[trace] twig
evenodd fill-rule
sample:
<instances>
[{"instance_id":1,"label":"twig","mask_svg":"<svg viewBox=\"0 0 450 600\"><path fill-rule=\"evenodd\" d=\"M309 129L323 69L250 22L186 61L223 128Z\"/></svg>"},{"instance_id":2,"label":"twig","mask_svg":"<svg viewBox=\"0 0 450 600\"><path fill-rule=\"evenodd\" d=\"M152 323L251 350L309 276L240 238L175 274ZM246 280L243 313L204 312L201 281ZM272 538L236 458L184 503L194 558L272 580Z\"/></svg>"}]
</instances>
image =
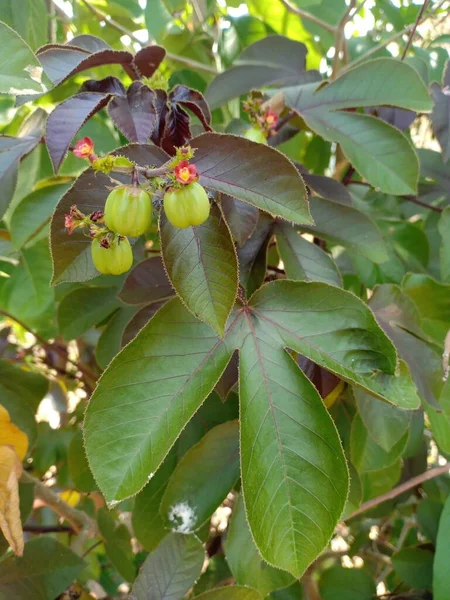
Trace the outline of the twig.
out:
<instances>
[{"instance_id":1,"label":"twig","mask_svg":"<svg viewBox=\"0 0 450 600\"><path fill-rule=\"evenodd\" d=\"M25 483L33 484L35 497L40 499L60 516L70 523L75 532L79 534L71 547L79 554L81 554L82 543L88 538L98 535L97 522L86 513L71 506L49 487L36 478L24 471L21 477L21 481Z\"/></svg>"},{"instance_id":2,"label":"twig","mask_svg":"<svg viewBox=\"0 0 450 600\"><path fill-rule=\"evenodd\" d=\"M136 42L142 45L142 41L130 30L125 27L94 6L87 0L80 0L96 18L125 35L127 35ZM182 56L166 51L166 58L176 61L193 69L203 70L216 76L217 72L216 68Z\"/></svg>"},{"instance_id":3,"label":"twig","mask_svg":"<svg viewBox=\"0 0 450 600\"><path fill-rule=\"evenodd\" d=\"M71 533L75 533L74 528L70 526L58 525L42 525L27 524L23 525L23 532L46 534L44 533L65 533L63 532Z\"/></svg>"},{"instance_id":4,"label":"twig","mask_svg":"<svg viewBox=\"0 0 450 600\"><path fill-rule=\"evenodd\" d=\"M360 507L345 519L346 522L366 512L387 501L395 498L406 491L418 486L424 482L450 472L450 464L446 463L445 465L432 469L412 478L389 491L377 497L367 501L360 505Z\"/></svg>"},{"instance_id":5,"label":"twig","mask_svg":"<svg viewBox=\"0 0 450 600\"><path fill-rule=\"evenodd\" d=\"M423 15L428 3L428 0L424 0L415 22L411 31L408 39L402 54L401 58L402 62L406 56L415 34L417 28L422 19Z\"/></svg>"},{"instance_id":6,"label":"twig","mask_svg":"<svg viewBox=\"0 0 450 600\"><path fill-rule=\"evenodd\" d=\"M349 5L347 9L338 24L336 28L335 41L335 53L333 61L332 73L330 79L334 79L336 76L339 69L340 55L342 49L345 42L344 32L345 26L351 15L356 6L357 0L351 0Z\"/></svg>"},{"instance_id":7,"label":"twig","mask_svg":"<svg viewBox=\"0 0 450 600\"><path fill-rule=\"evenodd\" d=\"M24 329L33 335L40 344L45 348L55 352L65 360L74 366L86 377L91 380L91 383L95 384L98 378L89 368L69 358L67 350L56 344L50 343L32 329L25 323L7 311L0 309L0 314L11 320L15 321L18 324Z\"/></svg>"},{"instance_id":8,"label":"twig","mask_svg":"<svg viewBox=\"0 0 450 600\"><path fill-rule=\"evenodd\" d=\"M291 4L289 0L279 0L285 7L288 11L299 16L300 17L313 23L334 34L336 33L336 27L325 22L320 19L312 14L298 7Z\"/></svg>"},{"instance_id":9,"label":"twig","mask_svg":"<svg viewBox=\"0 0 450 600\"><path fill-rule=\"evenodd\" d=\"M81 558L83 558L83 559L92 551L97 547L103 543L103 540L100 540L96 542L91 546L82 554Z\"/></svg>"},{"instance_id":10,"label":"twig","mask_svg":"<svg viewBox=\"0 0 450 600\"><path fill-rule=\"evenodd\" d=\"M296 112L291 110L286 116L278 120L274 128L274 131L278 132L286 123L298 114Z\"/></svg>"},{"instance_id":11,"label":"twig","mask_svg":"<svg viewBox=\"0 0 450 600\"><path fill-rule=\"evenodd\" d=\"M443 209L439 207L432 205L426 203L420 200L417 196L411 195L403 195L405 196L401 196L401 198L405 199L417 205L439 213L443 212Z\"/></svg>"}]
</instances>

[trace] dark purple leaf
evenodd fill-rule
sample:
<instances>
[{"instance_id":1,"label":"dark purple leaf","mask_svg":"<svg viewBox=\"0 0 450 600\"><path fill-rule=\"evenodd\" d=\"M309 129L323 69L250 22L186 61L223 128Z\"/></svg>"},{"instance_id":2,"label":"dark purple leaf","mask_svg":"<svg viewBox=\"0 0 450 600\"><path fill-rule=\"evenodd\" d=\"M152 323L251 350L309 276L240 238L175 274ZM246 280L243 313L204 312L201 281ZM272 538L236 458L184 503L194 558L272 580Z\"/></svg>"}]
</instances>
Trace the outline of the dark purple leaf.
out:
<instances>
[{"instance_id":1,"label":"dark purple leaf","mask_svg":"<svg viewBox=\"0 0 450 600\"><path fill-rule=\"evenodd\" d=\"M161 143L164 133L166 121L166 117L168 112L167 99L168 101L167 93L163 90L157 89L153 91L155 92L154 102L156 113L156 119L151 139L156 146L161 146Z\"/></svg>"},{"instance_id":2,"label":"dark purple leaf","mask_svg":"<svg viewBox=\"0 0 450 600\"><path fill-rule=\"evenodd\" d=\"M197 167L202 185L237 198L269 213L290 221L302 224L312 222L309 212L305 185L294 166L287 157L273 148L234 135L213 133L205 133L189 141L196 154L192 161Z\"/></svg>"},{"instance_id":3,"label":"dark purple leaf","mask_svg":"<svg viewBox=\"0 0 450 600\"><path fill-rule=\"evenodd\" d=\"M296 361L305 374L315 386L322 398L326 398L339 384L341 380L335 375L324 369L306 357L299 354Z\"/></svg>"},{"instance_id":4,"label":"dark purple leaf","mask_svg":"<svg viewBox=\"0 0 450 600\"><path fill-rule=\"evenodd\" d=\"M372 107L366 110L367 113L378 117L382 120L394 126L402 131L408 129L416 117L416 113L413 111L390 106L379 106L377 107Z\"/></svg>"},{"instance_id":5,"label":"dark purple leaf","mask_svg":"<svg viewBox=\"0 0 450 600\"><path fill-rule=\"evenodd\" d=\"M177 103L194 113L201 122L206 131L212 131L210 126L211 122L211 116L208 104L201 93L186 86L182 85L177 85L172 91L169 96L171 103Z\"/></svg>"},{"instance_id":6,"label":"dark purple leaf","mask_svg":"<svg viewBox=\"0 0 450 600\"><path fill-rule=\"evenodd\" d=\"M234 352L234 353L224 372L215 387L215 390L220 397L224 403L233 387L237 384L238 380L238 352Z\"/></svg>"},{"instance_id":7,"label":"dark purple leaf","mask_svg":"<svg viewBox=\"0 0 450 600\"><path fill-rule=\"evenodd\" d=\"M175 154L175 149L182 146L191 139L191 135L189 122L190 120L188 114L179 106L175 104L172 104L165 116L165 126L163 136L161 142L161 147L168 153L172 155Z\"/></svg>"},{"instance_id":8,"label":"dark purple leaf","mask_svg":"<svg viewBox=\"0 0 450 600\"><path fill-rule=\"evenodd\" d=\"M317 195L321 197L338 203L347 206L352 206L351 195L343 184L336 180L328 177L303 173L302 176L305 182L312 191Z\"/></svg>"},{"instance_id":9,"label":"dark purple leaf","mask_svg":"<svg viewBox=\"0 0 450 600\"><path fill-rule=\"evenodd\" d=\"M19 131L18 137L4 136L0 136L0 186L1 190L0 203L0 218L3 216L13 196L15 191L20 160L34 149L41 139L45 123L46 114L43 109L38 108L23 123Z\"/></svg>"},{"instance_id":10,"label":"dark purple leaf","mask_svg":"<svg viewBox=\"0 0 450 600\"><path fill-rule=\"evenodd\" d=\"M260 213L256 227L252 235L242 247L237 250L239 269L239 276L241 284L246 288L250 287L252 291L260 286L264 278L266 264L264 260L268 243L272 235L274 220L272 217L264 213Z\"/></svg>"},{"instance_id":11,"label":"dark purple leaf","mask_svg":"<svg viewBox=\"0 0 450 600\"><path fill-rule=\"evenodd\" d=\"M85 122L106 105L111 95L93 92L84 92L74 96L59 104L50 115L47 122L46 141L48 149L55 173L57 172L68 150L70 144L73 138Z\"/></svg>"},{"instance_id":12,"label":"dark purple leaf","mask_svg":"<svg viewBox=\"0 0 450 600\"><path fill-rule=\"evenodd\" d=\"M122 289L118 295L119 299L127 304L134 305L149 304L174 295L174 291L166 274L161 257L158 256L146 259L137 264L128 274L123 285Z\"/></svg>"},{"instance_id":13,"label":"dark purple leaf","mask_svg":"<svg viewBox=\"0 0 450 600\"><path fill-rule=\"evenodd\" d=\"M434 103L431 119L434 132L442 149L442 156L444 163L448 161L450 157L450 85L440 88L439 84L433 83L430 88L431 93ZM446 72L450 71L448 68Z\"/></svg>"},{"instance_id":14,"label":"dark purple leaf","mask_svg":"<svg viewBox=\"0 0 450 600\"><path fill-rule=\"evenodd\" d=\"M138 51L133 62L141 76L147 77L151 77L158 68L165 57L166 53L165 49L156 45L154 46L148 46Z\"/></svg>"},{"instance_id":15,"label":"dark purple leaf","mask_svg":"<svg viewBox=\"0 0 450 600\"><path fill-rule=\"evenodd\" d=\"M113 76L109 76L101 80L88 80L84 82L78 91L78 93L85 92L94 92L103 93L122 96L126 96L126 91L123 85L120 80Z\"/></svg>"},{"instance_id":16,"label":"dark purple leaf","mask_svg":"<svg viewBox=\"0 0 450 600\"><path fill-rule=\"evenodd\" d=\"M126 327L122 337L122 347L128 344L148 322L159 309L164 305L167 300L163 300L145 306L133 317Z\"/></svg>"},{"instance_id":17,"label":"dark purple leaf","mask_svg":"<svg viewBox=\"0 0 450 600\"><path fill-rule=\"evenodd\" d=\"M147 86L140 82L134 82L128 89L126 97L122 96L117 96L113 98L109 104L108 109L111 118L127 139L132 142L146 143L150 136L155 125L156 117L155 105L154 104L155 93Z\"/></svg>"},{"instance_id":18,"label":"dark purple leaf","mask_svg":"<svg viewBox=\"0 0 450 600\"><path fill-rule=\"evenodd\" d=\"M62 198L56 208L51 222L50 245L53 258L53 284L65 281L87 281L98 274L92 263L90 248L91 241L79 230L75 230L71 236L68 235L64 225L64 216L69 213L71 205L76 204L83 213L89 214L97 210L103 210L111 182L109 177L101 173L95 174L92 169L88 169L78 178L72 187ZM117 149L113 154L124 156L141 165L151 164L160 166L166 162L168 157L162 150L154 146L140 145L130 145ZM115 172L115 179L125 182L129 182L131 177Z\"/></svg>"},{"instance_id":19,"label":"dark purple leaf","mask_svg":"<svg viewBox=\"0 0 450 600\"><path fill-rule=\"evenodd\" d=\"M79 49L61 45L62 46L52 46L37 55L41 63L44 70L55 86L66 80L70 77L75 74L94 67L112 64L121 64L123 67L132 64L133 56L130 52L107 49L91 54L89 52Z\"/></svg>"},{"instance_id":20,"label":"dark purple leaf","mask_svg":"<svg viewBox=\"0 0 450 600\"><path fill-rule=\"evenodd\" d=\"M254 231L259 217L259 210L253 206L224 194L222 197L221 204L224 215L233 236L239 246L243 246Z\"/></svg>"},{"instance_id":21,"label":"dark purple leaf","mask_svg":"<svg viewBox=\"0 0 450 600\"><path fill-rule=\"evenodd\" d=\"M310 82L320 81L321 77L317 71L306 71L306 59L307 49L305 45L280 35L273 35L264 38L248 46L241 54L238 59L239 64L218 75L211 83L206 93L206 98L212 109L216 108L225 102L235 97L248 93L250 90L276 84L280 86L297 85Z\"/></svg>"}]
</instances>

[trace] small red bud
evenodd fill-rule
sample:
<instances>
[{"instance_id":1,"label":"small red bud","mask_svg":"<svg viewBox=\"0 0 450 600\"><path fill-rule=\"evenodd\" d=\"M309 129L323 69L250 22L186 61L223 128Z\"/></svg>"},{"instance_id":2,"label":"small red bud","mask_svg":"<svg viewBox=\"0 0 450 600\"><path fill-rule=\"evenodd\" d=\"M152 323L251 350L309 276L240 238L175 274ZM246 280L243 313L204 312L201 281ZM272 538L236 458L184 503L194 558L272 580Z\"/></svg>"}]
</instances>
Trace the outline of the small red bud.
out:
<instances>
[{"instance_id":1,"label":"small red bud","mask_svg":"<svg viewBox=\"0 0 450 600\"><path fill-rule=\"evenodd\" d=\"M79 158L90 158L93 153L94 149L94 143L92 139L88 137L85 137L77 141L73 149L73 153Z\"/></svg>"},{"instance_id":2,"label":"small red bud","mask_svg":"<svg viewBox=\"0 0 450 600\"><path fill-rule=\"evenodd\" d=\"M265 114L264 118L266 123L269 127L271 129L275 127L278 121L278 114L273 111L269 110L265 113Z\"/></svg>"},{"instance_id":3,"label":"small red bud","mask_svg":"<svg viewBox=\"0 0 450 600\"><path fill-rule=\"evenodd\" d=\"M100 220L104 217L104 215L103 211L99 210L92 212L91 215L89 217L90 220L94 222L96 222Z\"/></svg>"},{"instance_id":4,"label":"small red bud","mask_svg":"<svg viewBox=\"0 0 450 600\"><path fill-rule=\"evenodd\" d=\"M100 245L101 246L104 248L108 249L110 246L110 244L107 238L103 238L105 239L101 240Z\"/></svg>"}]
</instances>

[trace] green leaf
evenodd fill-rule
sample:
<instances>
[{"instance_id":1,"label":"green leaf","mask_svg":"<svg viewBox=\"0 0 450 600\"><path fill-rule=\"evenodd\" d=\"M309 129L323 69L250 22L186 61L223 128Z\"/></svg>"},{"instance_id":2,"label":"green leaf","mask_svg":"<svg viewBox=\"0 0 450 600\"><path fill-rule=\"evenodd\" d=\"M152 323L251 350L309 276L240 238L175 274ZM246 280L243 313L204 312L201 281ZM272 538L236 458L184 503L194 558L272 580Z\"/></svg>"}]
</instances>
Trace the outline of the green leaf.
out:
<instances>
[{"instance_id":1,"label":"green leaf","mask_svg":"<svg viewBox=\"0 0 450 600\"><path fill-rule=\"evenodd\" d=\"M33 372L23 367L19 367L9 363L4 360L0 360L0 381L3 387L2 398L4 393L12 396L10 398L18 398L13 402L18 402L19 397L28 404L34 414L36 412L40 402L47 393L49 388L49 381L39 373Z\"/></svg>"},{"instance_id":2,"label":"green leaf","mask_svg":"<svg viewBox=\"0 0 450 600\"><path fill-rule=\"evenodd\" d=\"M256 143L241 137L227 134L206 133L191 140L190 145L196 150L193 162L197 167L200 177L200 183L219 192L225 193L274 215L296 223L312 223L308 208L304 182L294 166L285 155L266 145Z\"/></svg>"},{"instance_id":3,"label":"green leaf","mask_svg":"<svg viewBox=\"0 0 450 600\"><path fill-rule=\"evenodd\" d=\"M450 495L446 501L440 518L433 567L433 600L447 600L448 595L448 591L450 587L450 571L448 567L448 551L450 536Z\"/></svg>"},{"instance_id":4,"label":"green leaf","mask_svg":"<svg viewBox=\"0 0 450 600\"><path fill-rule=\"evenodd\" d=\"M4 23L0 22L0 43L3 54L9 58L3 61L0 67L0 93L18 95L45 92L48 88L42 83L43 74L43 70L39 62L23 39L12 29Z\"/></svg>"},{"instance_id":5,"label":"green leaf","mask_svg":"<svg viewBox=\"0 0 450 600\"><path fill-rule=\"evenodd\" d=\"M93 264L91 254L91 240L79 229L75 230L70 237L65 229L64 216L69 213L71 205L76 204L83 213L88 215L97 210L103 211L111 182L109 177L101 173L96 173L91 169L87 169L75 182L68 192L62 197L56 208L51 221L50 244L53 261L53 284L76 281L85 281L94 278L98 273ZM132 144L118 149L114 152L125 157L139 164L151 164L159 167L168 159L167 155L157 147L144 145ZM114 173L114 178L129 184L129 176Z\"/></svg>"},{"instance_id":6,"label":"green leaf","mask_svg":"<svg viewBox=\"0 0 450 600\"><path fill-rule=\"evenodd\" d=\"M98 341L95 351L96 359L99 366L104 370L114 357L120 350L122 346L122 339L124 331L131 320L138 311L138 307L130 306L120 307L116 313L112 316L102 333Z\"/></svg>"},{"instance_id":7,"label":"green leaf","mask_svg":"<svg viewBox=\"0 0 450 600\"><path fill-rule=\"evenodd\" d=\"M413 588L418 590L423 589L431 589L433 576L433 562L434 554L429 550L416 547L404 548L393 555L392 562L396 573L404 583Z\"/></svg>"},{"instance_id":8,"label":"green leaf","mask_svg":"<svg viewBox=\"0 0 450 600\"><path fill-rule=\"evenodd\" d=\"M418 310L422 319L421 323L425 332L433 338L440 344L442 344L449 328L450 318L450 285L443 284L438 282L428 275L412 273L406 275L402 283L402 290L412 299Z\"/></svg>"},{"instance_id":9,"label":"green leaf","mask_svg":"<svg viewBox=\"0 0 450 600\"><path fill-rule=\"evenodd\" d=\"M23 396L10 388L8 389L8 382L4 381L0 373L0 403L9 413L12 422L24 432L28 438L28 453L32 450L37 438L37 425L33 411Z\"/></svg>"},{"instance_id":10,"label":"green leaf","mask_svg":"<svg viewBox=\"0 0 450 600\"><path fill-rule=\"evenodd\" d=\"M376 585L370 574L363 569L350 569L337 566L326 570L321 576L319 582L320 593L322 600L372 600L376 595Z\"/></svg>"},{"instance_id":11,"label":"green leaf","mask_svg":"<svg viewBox=\"0 0 450 600\"><path fill-rule=\"evenodd\" d=\"M258 591L249 587L233 585L210 590L195 597L195 599L206 600L261 600L262 596Z\"/></svg>"},{"instance_id":12,"label":"green leaf","mask_svg":"<svg viewBox=\"0 0 450 600\"><path fill-rule=\"evenodd\" d=\"M440 250L440 267L442 280L447 283L450 283L450 207L446 207L443 211L440 218L438 229L442 239Z\"/></svg>"},{"instance_id":13,"label":"green leaf","mask_svg":"<svg viewBox=\"0 0 450 600\"><path fill-rule=\"evenodd\" d=\"M341 287L342 283L340 275L336 266L332 258L318 246L306 240L297 233L293 227L288 224L278 223L275 228L274 232L276 236L278 249L288 278L295 280L316 281L320 281Z\"/></svg>"},{"instance_id":14,"label":"green leaf","mask_svg":"<svg viewBox=\"0 0 450 600\"><path fill-rule=\"evenodd\" d=\"M57 315L58 323L61 334L65 340L69 340L77 338L110 314L119 306L115 293L115 288L103 288L85 287L77 289L71 291L63 297L58 307Z\"/></svg>"},{"instance_id":15,"label":"green leaf","mask_svg":"<svg viewBox=\"0 0 450 600\"><path fill-rule=\"evenodd\" d=\"M419 527L423 534L436 546L440 518L443 510L443 506L442 502L428 498L424 498L419 503L416 514Z\"/></svg>"},{"instance_id":16,"label":"green leaf","mask_svg":"<svg viewBox=\"0 0 450 600\"><path fill-rule=\"evenodd\" d=\"M383 402L377 401L374 397L360 389L355 388L354 394L360 416L363 423L369 434L376 444L388 452L392 449L395 444L400 440L408 429L410 424L410 415L411 413Z\"/></svg>"},{"instance_id":17,"label":"green leaf","mask_svg":"<svg viewBox=\"0 0 450 600\"><path fill-rule=\"evenodd\" d=\"M133 529L138 540L146 550L153 551L168 533L159 511L160 504L169 479L173 472L176 464L176 453L172 450L144 488L139 493L135 499L132 515L132 519Z\"/></svg>"},{"instance_id":18,"label":"green leaf","mask_svg":"<svg viewBox=\"0 0 450 600\"><path fill-rule=\"evenodd\" d=\"M299 229L312 233L316 236L333 244L340 245L365 257L376 263L381 263L388 259L387 247L378 228L369 217L357 209L344 205L339 202L325 199L313 195L310 199L310 210L316 225L307 227L303 225Z\"/></svg>"},{"instance_id":19,"label":"green leaf","mask_svg":"<svg viewBox=\"0 0 450 600\"><path fill-rule=\"evenodd\" d=\"M32 590L32 600L48 600L56 598L71 584L83 568L85 563L75 554L65 546L49 536L39 536L26 543L23 557L20 558L10 554L0 562L0 597L5 599L16 598L30 598L30 590Z\"/></svg>"},{"instance_id":20,"label":"green leaf","mask_svg":"<svg viewBox=\"0 0 450 600\"><path fill-rule=\"evenodd\" d=\"M230 232L218 207L213 205L210 216L206 222L200 226L181 229L174 227L161 213L160 226L162 253L166 269L173 286L184 303L193 314L212 327L219 335L223 335L226 322L234 304L238 287L237 258Z\"/></svg>"},{"instance_id":21,"label":"green leaf","mask_svg":"<svg viewBox=\"0 0 450 600\"><path fill-rule=\"evenodd\" d=\"M396 444L388 451L384 450L381 446L377 445L370 436L368 431L365 427L362 420L359 415L354 418L352 423L350 444L351 450L351 459L358 472L363 473L369 471L378 471L393 464L401 455L405 448L408 440L408 432L405 432Z\"/></svg>"},{"instance_id":22,"label":"green leaf","mask_svg":"<svg viewBox=\"0 0 450 600\"><path fill-rule=\"evenodd\" d=\"M202 544L194 535L185 535L172 533L165 538L155 551L149 554L141 568L131 591L130 600L166 600L178 598L182 598L194 584L200 575L204 560L205 554Z\"/></svg>"},{"instance_id":23,"label":"green leaf","mask_svg":"<svg viewBox=\"0 0 450 600\"><path fill-rule=\"evenodd\" d=\"M70 188L69 184L52 184L38 189L25 197L15 209L11 217L10 224L10 229L13 246L17 249L19 249L35 237L45 226L49 221L55 207L63 195Z\"/></svg>"},{"instance_id":24,"label":"green leaf","mask_svg":"<svg viewBox=\"0 0 450 600\"><path fill-rule=\"evenodd\" d=\"M164 38L167 27L173 21L173 17L166 8L164 0L153 0L152 2L148 2L145 11L145 22L149 35L157 42L161 42Z\"/></svg>"},{"instance_id":25,"label":"green leaf","mask_svg":"<svg viewBox=\"0 0 450 600\"><path fill-rule=\"evenodd\" d=\"M416 193L419 170L418 158L410 141L396 128L370 115L341 111L333 112L312 114L308 113L302 114L309 126L326 140L340 144L345 155L360 174L373 186L384 192L396 195Z\"/></svg>"},{"instance_id":26,"label":"green leaf","mask_svg":"<svg viewBox=\"0 0 450 600\"><path fill-rule=\"evenodd\" d=\"M106 554L116 569L125 580L130 582L134 581L136 574L136 569L134 565L133 556L131 545L131 536L126 526L117 522L107 508L102 508L98 511L97 518L99 528L104 540Z\"/></svg>"},{"instance_id":27,"label":"green leaf","mask_svg":"<svg viewBox=\"0 0 450 600\"><path fill-rule=\"evenodd\" d=\"M122 288L118 296L124 303L132 305L142 305L160 301L174 295L174 291L167 276L161 256L155 256L141 261L132 268L127 275Z\"/></svg>"},{"instance_id":28,"label":"green leaf","mask_svg":"<svg viewBox=\"0 0 450 600\"><path fill-rule=\"evenodd\" d=\"M243 499L240 495L233 508L233 513L228 529L225 548L226 558L236 582L257 589L264 597L274 590L286 587L294 581L292 575L268 565L261 558L250 531L246 518Z\"/></svg>"},{"instance_id":29,"label":"green leaf","mask_svg":"<svg viewBox=\"0 0 450 600\"><path fill-rule=\"evenodd\" d=\"M96 491L97 487L90 470L83 445L82 435L81 431L77 431L73 436L68 449L67 459L69 472L76 488L83 492L89 492Z\"/></svg>"},{"instance_id":30,"label":"green leaf","mask_svg":"<svg viewBox=\"0 0 450 600\"><path fill-rule=\"evenodd\" d=\"M217 426L212 429L194 446L183 456L170 478L159 507L167 528L175 532L187 534L199 529L211 516L233 487L239 476L239 429L237 421L230 421Z\"/></svg>"},{"instance_id":31,"label":"green leaf","mask_svg":"<svg viewBox=\"0 0 450 600\"><path fill-rule=\"evenodd\" d=\"M20 2L10 1L12 16L12 25L15 31L25 39L33 50L35 50L46 43L48 39L47 28L48 30L48 9L45 0L23 0Z\"/></svg>"},{"instance_id":32,"label":"green leaf","mask_svg":"<svg viewBox=\"0 0 450 600\"><path fill-rule=\"evenodd\" d=\"M276 309L258 298L268 291L265 287L253 297L252 308L260 317L255 324L250 313L246 315L246 335L240 351L241 453L242 482L247 514L254 539L264 559L270 564L286 570L299 578L306 568L328 543L344 506L348 491L348 474L344 456L335 426L328 414L317 391L283 348L274 318L278 317ZM287 296L280 290L279 299Z\"/></svg>"},{"instance_id":33,"label":"green leaf","mask_svg":"<svg viewBox=\"0 0 450 600\"><path fill-rule=\"evenodd\" d=\"M163 306L144 329L138 335L112 362L101 379L89 404L84 427L85 446L93 474L108 502L116 501L137 493L145 484L150 473L155 472L184 427L211 391L231 358L232 350L216 337L208 326L200 322L183 308L179 300L172 300Z\"/></svg>"},{"instance_id":34,"label":"green leaf","mask_svg":"<svg viewBox=\"0 0 450 600\"><path fill-rule=\"evenodd\" d=\"M380 470L367 472L361 475L361 482L363 490L363 496L362 500L365 501L385 493L393 488L399 481L402 470L402 460L399 459L391 465Z\"/></svg>"},{"instance_id":35,"label":"green leaf","mask_svg":"<svg viewBox=\"0 0 450 600\"><path fill-rule=\"evenodd\" d=\"M252 88L257 89L269 85L287 85L299 82L306 82L317 81L321 78L317 71L305 71L307 49L305 45L279 35L270 35L248 46L240 55L235 66L216 76L210 85L206 93L206 99L213 110L233 98L248 93Z\"/></svg>"},{"instance_id":36,"label":"green leaf","mask_svg":"<svg viewBox=\"0 0 450 600\"><path fill-rule=\"evenodd\" d=\"M437 82L433 82L430 87L430 91L434 101L433 111L431 115L433 130L438 140L441 147L443 156L442 157L444 162L448 161L450 157L450 97L446 86L443 90Z\"/></svg>"}]
</instances>

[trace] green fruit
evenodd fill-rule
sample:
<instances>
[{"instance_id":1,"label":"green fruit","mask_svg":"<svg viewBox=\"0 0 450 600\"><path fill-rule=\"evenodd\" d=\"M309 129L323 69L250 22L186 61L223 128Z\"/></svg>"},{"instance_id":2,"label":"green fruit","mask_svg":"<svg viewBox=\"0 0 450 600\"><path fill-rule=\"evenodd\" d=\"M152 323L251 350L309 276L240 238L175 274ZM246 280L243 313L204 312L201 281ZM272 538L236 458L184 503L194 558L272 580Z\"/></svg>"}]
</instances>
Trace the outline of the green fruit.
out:
<instances>
[{"instance_id":1,"label":"green fruit","mask_svg":"<svg viewBox=\"0 0 450 600\"><path fill-rule=\"evenodd\" d=\"M150 230L152 215L152 205L150 195L145 191L138 187L128 186L120 186L111 191L107 199L105 206L104 215L105 223L109 229L124 236L137 237Z\"/></svg>"},{"instance_id":2,"label":"green fruit","mask_svg":"<svg viewBox=\"0 0 450 600\"><path fill-rule=\"evenodd\" d=\"M244 137L252 141L268 145L267 139L263 132L259 129L255 127L251 127L251 128L247 130L244 134Z\"/></svg>"},{"instance_id":3,"label":"green fruit","mask_svg":"<svg viewBox=\"0 0 450 600\"><path fill-rule=\"evenodd\" d=\"M101 240L98 238L93 239L91 248L93 263L97 270L103 274L119 275L127 271L131 268L133 261L133 256L131 246L129 240L125 237L115 236L108 248L101 246Z\"/></svg>"},{"instance_id":4,"label":"green fruit","mask_svg":"<svg viewBox=\"0 0 450 600\"><path fill-rule=\"evenodd\" d=\"M171 224L178 228L186 228L190 226L197 226L202 224L208 219L210 211L210 203L205 189L198 182L194 182L181 188L166 192L164 196L164 208L167 218Z\"/></svg>"}]
</instances>

